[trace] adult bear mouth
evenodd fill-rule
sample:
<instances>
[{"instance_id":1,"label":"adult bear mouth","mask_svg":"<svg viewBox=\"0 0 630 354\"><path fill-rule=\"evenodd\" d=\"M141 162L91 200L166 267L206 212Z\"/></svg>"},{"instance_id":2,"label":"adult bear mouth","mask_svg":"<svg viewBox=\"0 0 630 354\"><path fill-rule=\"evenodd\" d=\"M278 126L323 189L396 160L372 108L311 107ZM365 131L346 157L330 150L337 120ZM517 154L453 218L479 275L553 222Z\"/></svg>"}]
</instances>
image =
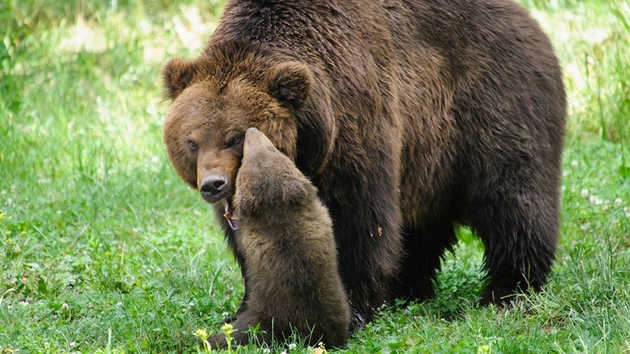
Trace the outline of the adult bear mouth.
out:
<instances>
[{"instance_id":1,"label":"adult bear mouth","mask_svg":"<svg viewBox=\"0 0 630 354\"><path fill-rule=\"evenodd\" d=\"M239 221L238 216L234 211L230 202L227 198L225 198L221 200L224 205L225 209L225 212L223 216L224 216L232 230L237 230L239 227Z\"/></svg>"}]
</instances>

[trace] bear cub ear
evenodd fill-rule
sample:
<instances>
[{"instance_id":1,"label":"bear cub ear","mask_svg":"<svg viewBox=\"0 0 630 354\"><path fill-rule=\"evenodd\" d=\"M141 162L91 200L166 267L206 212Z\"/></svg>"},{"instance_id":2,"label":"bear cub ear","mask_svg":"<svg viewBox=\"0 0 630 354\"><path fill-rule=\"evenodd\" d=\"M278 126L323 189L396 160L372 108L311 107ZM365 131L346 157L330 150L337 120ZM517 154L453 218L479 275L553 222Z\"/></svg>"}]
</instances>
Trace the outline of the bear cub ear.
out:
<instances>
[{"instance_id":1,"label":"bear cub ear","mask_svg":"<svg viewBox=\"0 0 630 354\"><path fill-rule=\"evenodd\" d=\"M286 62L277 65L270 70L268 74L269 91L271 95L280 101L286 103L294 108L299 108L310 93L313 79L311 71L306 65L296 62Z\"/></svg>"},{"instance_id":2,"label":"bear cub ear","mask_svg":"<svg viewBox=\"0 0 630 354\"><path fill-rule=\"evenodd\" d=\"M190 84L193 79L195 72L195 65L193 61L176 58L170 60L163 66L162 71L163 82L166 89L167 89L166 96L172 100L176 99Z\"/></svg>"}]
</instances>

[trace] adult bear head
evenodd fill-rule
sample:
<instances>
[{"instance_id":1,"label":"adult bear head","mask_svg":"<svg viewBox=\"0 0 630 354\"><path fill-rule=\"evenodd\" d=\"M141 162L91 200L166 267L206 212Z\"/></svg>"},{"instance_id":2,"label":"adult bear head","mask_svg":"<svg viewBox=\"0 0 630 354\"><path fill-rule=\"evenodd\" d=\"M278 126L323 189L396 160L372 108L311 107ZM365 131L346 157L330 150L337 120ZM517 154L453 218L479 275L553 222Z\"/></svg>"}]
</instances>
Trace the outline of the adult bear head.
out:
<instances>
[{"instance_id":1,"label":"adult bear head","mask_svg":"<svg viewBox=\"0 0 630 354\"><path fill-rule=\"evenodd\" d=\"M309 66L274 50L253 44L237 42L224 42L212 46L195 60L172 59L164 66L162 73L168 96L173 102L169 109L164 126L164 139L170 160L180 177L192 187L198 189L205 201L212 203L223 201L229 213L235 189L235 181L242 158L245 132L249 127L255 127L265 134L275 146L307 173L315 173L323 168L331 151L334 138L334 120L328 92L320 89L326 85L320 84Z\"/></svg>"}]
</instances>

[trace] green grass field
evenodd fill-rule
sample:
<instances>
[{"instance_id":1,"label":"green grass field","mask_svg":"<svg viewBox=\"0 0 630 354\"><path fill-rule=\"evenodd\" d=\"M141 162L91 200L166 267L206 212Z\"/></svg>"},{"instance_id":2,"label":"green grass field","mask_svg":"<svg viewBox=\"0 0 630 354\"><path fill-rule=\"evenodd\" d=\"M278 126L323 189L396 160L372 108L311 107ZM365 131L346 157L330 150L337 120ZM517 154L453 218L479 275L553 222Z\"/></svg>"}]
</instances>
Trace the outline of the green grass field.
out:
<instances>
[{"instance_id":1,"label":"green grass field","mask_svg":"<svg viewBox=\"0 0 630 354\"><path fill-rule=\"evenodd\" d=\"M236 310L243 292L239 271L214 223L210 207L179 180L168 163L160 134L167 103L163 102L159 73L161 65L173 56L190 57L197 55L217 23L222 1L187 0L176 5L164 0L106 1L2 0L0 12L0 353L157 353L202 351L196 332L199 328L214 334L222 317ZM557 261L544 293L524 298L515 309L476 308L483 246L466 230L460 231L461 246L445 260L435 300L402 308L385 309L367 329L354 334L344 352L423 353L573 353L630 353L630 7L627 0L522 0L553 40L564 69L569 99L569 120L564 161L562 238ZM313 352L297 342L297 346L272 346L271 352ZM265 349L244 346L239 353L260 352Z\"/></svg>"}]
</instances>

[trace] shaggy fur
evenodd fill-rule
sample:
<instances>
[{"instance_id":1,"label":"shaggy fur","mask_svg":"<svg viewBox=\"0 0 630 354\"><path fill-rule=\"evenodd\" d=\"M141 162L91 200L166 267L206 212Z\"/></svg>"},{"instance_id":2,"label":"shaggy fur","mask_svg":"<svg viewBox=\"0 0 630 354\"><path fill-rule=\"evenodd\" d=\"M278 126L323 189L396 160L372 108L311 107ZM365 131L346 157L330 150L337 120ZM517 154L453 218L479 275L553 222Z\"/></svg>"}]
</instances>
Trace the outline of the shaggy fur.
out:
<instances>
[{"instance_id":1,"label":"shaggy fur","mask_svg":"<svg viewBox=\"0 0 630 354\"><path fill-rule=\"evenodd\" d=\"M237 246L244 258L249 297L246 301L246 308L232 324L236 332L232 335L237 344L247 344L251 340L245 331L257 325L261 334L255 340L262 342L271 343L273 339L282 341L294 332L298 333L313 346L322 341L328 346L338 347L346 344L350 327L350 312L347 295L343 289L337 266L337 255L332 228L332 223L327 210L317 197L317 190L311 183L295 166L291 160L274 147L270 141L258 130L251 128L246 133L243 158L236 182L235 211L233 218L238 218L239 228L235 235ZM213 347L226 348L227 344L224 334L208 339Z\"/></svg>"},{"instance_id":2,"label":"shaggy fur","mask_svg":"<svg viewBox=\"0 0 630 354\"><path fill-rule=\"evenodd\" d=\"M484 241L488 284L481 296L482 303L507 301L517 291L541 289L550 271L558 240L560 168L566 105L560 68L549 40L524 9L510 0L308 0L229 0L220 23L200 57L190 61L175 59L166 64L162 74L172 102L165 125L165 142L172 162L181 177L215 205L218 215L225 213L218 200L232 201L242 146L242 135L248 127L256 126L312 180L332 217L342 280L350 298L356 327L371 319L375 308L398 297L421 300L433 296L433 283L443 253L454 246L456 225L467 224ZM248 268L228 222L221 218L230 245L245 275ZM246 301L251 286L246 276Z\"/></svg>"}]
</instances>

